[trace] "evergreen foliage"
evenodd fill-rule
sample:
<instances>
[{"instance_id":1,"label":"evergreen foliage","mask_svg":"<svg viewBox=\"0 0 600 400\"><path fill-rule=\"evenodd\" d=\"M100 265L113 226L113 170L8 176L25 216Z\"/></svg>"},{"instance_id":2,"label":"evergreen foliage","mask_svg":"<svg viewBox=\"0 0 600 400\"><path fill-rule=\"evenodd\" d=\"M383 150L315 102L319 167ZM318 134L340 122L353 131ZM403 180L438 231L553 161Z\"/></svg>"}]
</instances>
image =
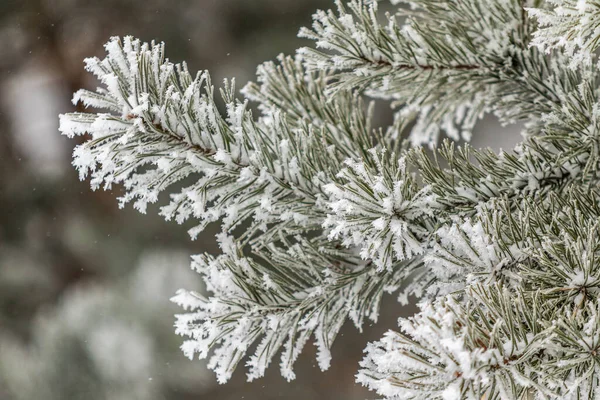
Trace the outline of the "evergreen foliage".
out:
<instances>
[{"instance_id":1,"label":"evergreen foliage","mask_svg":"<svg viewBox=\"0 0 600 400\"><path fill-rule=\"evenodd\" d=\"M189 233L195 238L207 224L220 221L223 232L217 237L223 254L195 256L192 267L204 277L209 295L182 290L172 299L189 312L177 316L176 332L188 338L182 347L188 357L209 358L220 382L226 382L247 354L248 380L261 377L274 357L281 353L280 369L285 378L294 379L293 363L312 336L316 340L319 367L329 368L331 346L344 321L349 318L360 330L365 318L376 321L383 293L402 291L398 298L405 303L409 295L420 297L420 313L399 323L401 329L368 346L357 380L389 399L584 399L597 397L600 333L600 212L598 200L600 109L597 47L600 40L600 6L594 1L455 0L391 1L397 8L394 14L380 15L376 1L353 0L345 4L338 0L335 11L317 11L312 29L302 29L300 35L316 41L316 47L301 48L295 57L283 57L258 67L257 82L248 84L238 98L233 81L223 83L218 101L208 71L192 75L184 64L174 64L165 58L164 45L129 38L113 38L106 44L107 58L86 60L87 67L104 86L96 91L78 91L73 100L105 112L61 115L61 131L68 136L86 135L89 139L74 149L74 162L82 179L90 175L93 189L123 184L122 205L130 201L142 212L165 191L171 195L161 214L180 223L190 219L199 223ZM503 123L524 122L523 141L512 151L478 150L439 139L469 139L475 123L486 113L493 113ZM374 99L389 100L395 115L392 126L373 127ZM258 117L254 116L249 101L258 106ZM433 154L418 146L425 144L435 149Z\"/></svg>"}]
</instances>

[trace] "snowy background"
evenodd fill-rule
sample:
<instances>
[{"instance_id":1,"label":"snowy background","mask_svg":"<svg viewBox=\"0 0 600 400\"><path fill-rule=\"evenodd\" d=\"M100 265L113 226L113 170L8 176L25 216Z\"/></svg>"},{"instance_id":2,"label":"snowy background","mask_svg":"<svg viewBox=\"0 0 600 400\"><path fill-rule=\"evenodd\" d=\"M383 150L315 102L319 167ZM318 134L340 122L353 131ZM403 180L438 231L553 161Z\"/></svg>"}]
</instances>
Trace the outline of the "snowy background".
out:
<instances>
[{"instance_id":1,"label":"snowy background","mask_svg":"<svg viewBox=\"0 0 600 400\"><path fill-rule=\"evenodd\" d=\"M243 369L239 369L230 383L220 387L203 362L187 360L178 349L182 339L173 334L173 315L181 310L167 300L181 287L201 291L201 280L189 270L189 255L206 251L215 252L214 229L193 243L184 227L163 221L153 209L145 216L130 209L118 210L115 192L91 192L88 184L79 182L75 170L69 165L74 142L58 135L58 113L72 111L71 93L81 87L94 88L97 84L83 70L83 57L103 54L102 44L111 36L131 34L147 41L154 39L166 41L168 58L175 61L187 60L191 70L210 69L215 82L235 75L240 87L254 75L256 65L281 53L290 53L305 42L294 37L301 26L308 25L314 9L331 7L331 0L0 0L0 399L105 399L109 400L162 399L371 399L374 395L354 383L354 376L366 342L379 339L385 330L396 327L396 317L409 315L414 310L399 308L390 297L383 307L381 322L360 335L348 324L334 347L332 369L321 374L310 351L302 356L297 368L297 380L288 385L274 367L263 380L246 384ZM473 144L510 147L518 139L488 120L480 127Z\"/></svg>"}]
</instances>

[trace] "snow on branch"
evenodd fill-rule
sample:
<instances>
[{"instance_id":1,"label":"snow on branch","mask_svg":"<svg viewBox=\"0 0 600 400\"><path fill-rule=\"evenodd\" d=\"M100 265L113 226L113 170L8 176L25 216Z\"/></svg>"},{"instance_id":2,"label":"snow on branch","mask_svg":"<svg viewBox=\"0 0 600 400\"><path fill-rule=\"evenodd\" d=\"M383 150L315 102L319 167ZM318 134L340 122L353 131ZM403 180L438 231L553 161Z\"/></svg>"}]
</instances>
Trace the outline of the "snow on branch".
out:
<instances>
[{"instance_id":1,"label":"snow on branch","mask_svg":"<svg viewBox=\"0 0 600 400\"><path fill-rule=\"evenodd\" d=\"M548 395L550 390L535 384L534 380L526 378L526 363L544 347L552 336L552 328L544 329L535 318L538 314L531 309L528 300L521 295L515 297L512 293L497 286L488 287L474 286L469 292L465 301L451 295L421 306L421 311L413 317L399 321L402 333L389 331L382 340L367 345L367 355L362 362L357 381L386 397L411 400L439 399L447 400L514 399L523 398L531 386Z\"/></svg>"},{"instance_id":2,"label":"snow on branch","mask_svg":"<svg viewBox=\"0 0 600 400\"><path fill-rule=\"evenodd\" d=\"M226 382L240 361L257 344L253 354L246 363L248 381L262 377L274 357L281 351L280 369L283 377L289 380L295 379L293 364L312 335L318 350L317 359L322 371L329 368L331 358L330 349L343 323L349 317L360 330L365 318L376 321L382 294L395 289L399 281L410 273L411 265L397 266L395 274L389 271L379 272L370 263L359 265L352 259L341 262L339 249L318 247L318 241L298 238L298 243L285 243L281 246L272 245L260 252L264 263L241 255L239 249L231 249L231 253L218 256L196 256L192 267L203 275L208 289L213 294L209 297L182 289L172 300L191 312L177 316L176 329L178 334L189 337L182 347L186 355L193 359L197 353L199 358L207 358L214 349L208 366L215 370L220 383Z\"/></svg>"},{"instance_id":3,"label":"snow on branch","mask_svg":"<svg viewBox=\"0 0 600 400\"><path fill-rule=\"evenodd\" d=\"M571 68L576 68L578 64L592 61L595 57L594 53L600 46L600 2L587 0L546 0L545 2L548 8L527 8L529 15L538 22L540 28L535 31L533 40L531 44L538 47L542 50L548 52L556 48L563 48L568 55L572 57L570 64Z\"/></svg>"},{"instance_id":4,"label":"snow on branch","mask_svg":"<svg viewBox=\"0 0 600 400\"><path fill-rule=\"evenodd\" d=\"M193 268L205 278L208 294L182 290L172 299L188 311L177 317L177 332L187 338L183 348L189 357L208 358L221 383L228 380L236 367L247 355L248 379L257 379L280 353L282 376L294 379L293 365L308 340L315 339L320 368L328 368L331 346L346 318L360 328L366 319L376 320L383 293L404 289L398 300L406 302L409 294L421 297L421 313L400 323L402 333L392 333L369 347L357 380L391 399L583 399L598 393L600 319L599 306L600 215L598 181L600 174L600 76L592 53L597 50L597 4L593 1L552 1L548 8L529 11L539 22L527 17L527 8L540 2L515 0L452 0L394 1L396 13L380 16L377 1L337 1L337 11L317 11L312 29L303 29L300 35L315 40L316 48L302 48L296 57L283 57L258 67L256 82L246 85L239 100L233 83L225 82L218 101L207 71L192 76L184 64L173 64L165 58L164 45L114 37L106 46L106 59L87 59L87 67L103 84L96 92L78 91L73 99L100 112L61 115L61 131L68 136L85 135L87 140L74 150L74 163L83 179L90 174L92 188L125 186L121 205L131 201L142 212L163 193L171 195L161 214L180 223L190 219L199 224L189 232L196 237L208 223L220 221L223 232L216 237L224 254L195 256ZM524 139L515 149L499 152L456 145L447 140L433 152L409 144L435 144L443 132L452 139L468 139L475 123L486 111L495 114L503 124L525 121ZM392 127L374 129L375 103L364 98L389 100L396 111ZM253 117L248 101L257 102L259 114Z\"/></svg>"},{"instance_id":5,"label":"snow on branch","mask_svg":"<svg viewBox=\"0 0 600 400\"><path fill-rule=\"evenodd\" d=\"M476 233L473 222L461 228L465 234L448 235L446 241L441 239L437 255L428 262L452 265L455 273L468 275L473 270L470 264L463 263L478 258L485 249L495 255L477 268L487 277L468 282L465 290L454 289L453 293L421 303L421 313L399 322L402 333L389 332L381 341L369 345L358 376L358 381L390 398L423 399L515 399L534 394L538 397L569 399L592 398L600 383L598 372L600 325L600 303L597 296L600 285L597 278L597 260L600 255L598 243L600 212L597 189L591 194L574 185L561 196L552 195L542 203L526 198L516 205L501 199L495 207L481 209L477 217L480 232ZM507 256L513 261L507 262L499 254ZM460 235L471 239L461 241ZM491 238L487 244L480 239Z\"/></svg>"},{"instance_id":6,"label":"snow on branch","mask_svg":"<svg viewBox=\"0 0 600 400\"><path fill-rule=\"evenodd\" d=\"M281 373L289 379L293 378L292 364L308 338L314 333L321 353L321 366L326 369L330 347L342 323L350 317L360 329L364 318L376 319L381 294L398 289L400 278L411 274L411 266L397 262L384 273L377 272L369 261L360 265L353 249L345 249L337 242L318 235L329 210L325 186L332 181L345 159L375 145L370 120L372 108L365 106L358 95L341 93L336 98L325 97L326 76L316 79L295 60L282 57L279 65L265 64L257 84L249 85L244 92L251 98L260 102L261 117L254 119L245 102L236 101L234 85L226 83L221 93L227 114L220 114L208 72L200 72L193 78L184 64L173 64L165 58L163 44L146 44L127 36L123 41L114 37L106 46L107 58L86 60L87 69L95 74L104 86L95 92L83 90L75 94L74 101L110 112L68 114L61 116L61 131L68 136L89 135L89 139L74 150L74 162L82 179L91 174L92 188L122 183L126 191L120 205L134 200L136 209L143 211L174 183L190 184L170 196L170 202L161 208L161 214L180 223L192 218L201 222L189 232L194 238L209 223L221 220L223 232L217 239L225 254L217 258L198 256L194 268L204 276L215 296L208 300L183 292L174 300L195 312L179 316L178 331L192 338L183 346L187 354L199 353L204 358L210 349L214 350L211 366L225 382L246 351L259 337L270 352L256 352L249 378L260 377L277 350L286 342L288 347ZM273 84L286 83L287 92L274 95ZM310 242L301 237L307 233L315 238ZM247 258L240 254L249 249L253 257ZM279 318L282 325L272 325Z\"/></svg>"},{"instance_id":7,"label":"snow on branch","mask_svg":"<svg viewBox=\"0 0 600 400\"><path fill-rule=\"evenodd\" d=\"M520 23L521 14L514 2L492 1L484 7L479 7L476 1L452 1L447 4L434 1L410 2L413 11L398 9L398 15L388 15L382 20L378 14L378 2L353 0L346 5L337 0L337 11L320 11L315 15L312 29L301 29L300 36L315 40L317 48L302 48L299 52L305 59L310 69L328 68L336 71L336 81L330 87L330 92L359 88L374 98L392 99L399 108L397 118L416 122L411 134L412 144L436 143L442 132L454 140L469 139L474 125L488 108L487 97L492 94L490 85L511 56L509 50L522 40L516 26ZM400 24L399 20L406 20L406 24Z\"/></svg>"},{"instance_id":8,"label":"snow on branch","mask_svg":"<svg viewBox=\"0 0 600 400\"><path fill-rule=\"evenodd\" d=\"M430 206L433 197L426 188L419 189L413 174L408 172L405 158L398 159L393 155L388 155L372 148L368 158L358 161L348 159L345 167L338 174L338 182L327 185L325 189L330 195L330 204L331 212L323 226L330 228L329 237L333 239L343 238L343 245L360 247L362 259L371 259L379 269L391 268L394 262L412 258L423 253L428 245L427 240L432 227L433 210Z\"/></svg>"}]
</instances>

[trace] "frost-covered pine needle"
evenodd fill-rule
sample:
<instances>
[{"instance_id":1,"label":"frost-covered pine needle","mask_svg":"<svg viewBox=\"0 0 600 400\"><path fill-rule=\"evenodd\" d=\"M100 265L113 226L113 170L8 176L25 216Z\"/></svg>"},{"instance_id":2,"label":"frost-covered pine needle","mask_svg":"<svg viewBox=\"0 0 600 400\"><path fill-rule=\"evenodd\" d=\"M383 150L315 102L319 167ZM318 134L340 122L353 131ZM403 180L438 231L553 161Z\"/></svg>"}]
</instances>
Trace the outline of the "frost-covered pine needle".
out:
<instances>
[{"instance_id":1,"label":"frost-covered pine needle","mask_svg":"<svg viewBox=\"0 0 600 400\"><path fill-rule=\"evenodd\" d=\"M238 96L232 79L216 90L207 71L191 74L184 63L175 65L166 58L164 45L126 37L109 40L105 59L86 59L86 67L102 83L98 91L79 90L72 100L99 111L61 115L60 131L67 136L84 135L86 140L74 149L74 164L82 179L90 176L92 189L123 185L122 206L130 202L143 213L151 203L165 202L159 212L167 219L196 222L190 233L195 239L209 223L221 223L222 231L217 237L222 254L193 256L192 268L204 277L206 293L182 288L172 300L186 310L176 318L176 332L186 338L182 348L187 357L207 358L220 383L226 382L240 363L245 364L249 381L261 377L276 358L284 378L295 379L293 366L307 342L315 342L320 369L329 368L332 344L348 318L360 330L366 319L376 322L383 294L397 292L401 304L411 296L419 297L420 313L399 322L399 330L368 346L356 380L389 399L600 399L600 188L600 114L598 58L600 7L596 1L470 0L392 0L396 12L382 15L376 1L337 1L334 10L316 12L312 26L299 32L316 44L258 67L256 82L247 84ZM450 142L470 139L475 123L488 112L505 124L523 122L523 141L512 150L498 152ZM390 126L374 126L375 100L389 102L395 117Z\"/></svg>"}]
</instances>

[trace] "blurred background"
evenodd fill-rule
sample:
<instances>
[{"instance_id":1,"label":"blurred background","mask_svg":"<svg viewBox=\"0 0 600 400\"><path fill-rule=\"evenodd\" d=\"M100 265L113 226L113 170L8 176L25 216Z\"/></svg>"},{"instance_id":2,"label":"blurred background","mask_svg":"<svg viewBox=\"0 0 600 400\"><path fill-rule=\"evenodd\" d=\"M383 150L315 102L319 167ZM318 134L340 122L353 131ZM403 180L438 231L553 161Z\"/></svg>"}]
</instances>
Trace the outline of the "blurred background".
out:
<instances>
[{"instance_id":1,"label":"blurred background","mask_svg":"<svg viewBox=\"0 0 600 400\"><path fill-rule=\"evenodd\" d=\"M189 270L189 255L217 251L213 237L218 227L192 243L185 227L163 221L152 208L145 216L130 209L117 210L118 188L111 192L92 192L87 182L79 182L76 171L70 166L71 152L77 142L58 135L58 114L75 110L70 101L72 93L82 87L93 89L98 84L83 70L83 58L104 55L102 46L110 36L134 35L145 41L166 41L168 58L176 62L186 59L191 70L210 69L215 83L226 77L236 77L239 88L254 76L255 66L284 52L289 54L306 42L296 38L299 27L310 24L313 11L333 6L330 0L0 0L0 400L60 399L113 400L159 399L361 399L378 397L353 382L366 342L378 339L386 329L395 329L397 317L413 314L414 308L401 308L391 295L384 304L379 325L366 327L362 336L348 323L334 346L332 368L323 374L316 365L311 345L297 364L297 381L286 383L275 365L262 380L246 384L244 369L239 368L231 382L220 387L203 361L188 361L178 349L182 339L173 334L173 315L181 310L168 301L178 288L201 290L201 279ZM507 135L490 119L475 143L511 146L517 135Z\"/></svg>"}]
</instances>

